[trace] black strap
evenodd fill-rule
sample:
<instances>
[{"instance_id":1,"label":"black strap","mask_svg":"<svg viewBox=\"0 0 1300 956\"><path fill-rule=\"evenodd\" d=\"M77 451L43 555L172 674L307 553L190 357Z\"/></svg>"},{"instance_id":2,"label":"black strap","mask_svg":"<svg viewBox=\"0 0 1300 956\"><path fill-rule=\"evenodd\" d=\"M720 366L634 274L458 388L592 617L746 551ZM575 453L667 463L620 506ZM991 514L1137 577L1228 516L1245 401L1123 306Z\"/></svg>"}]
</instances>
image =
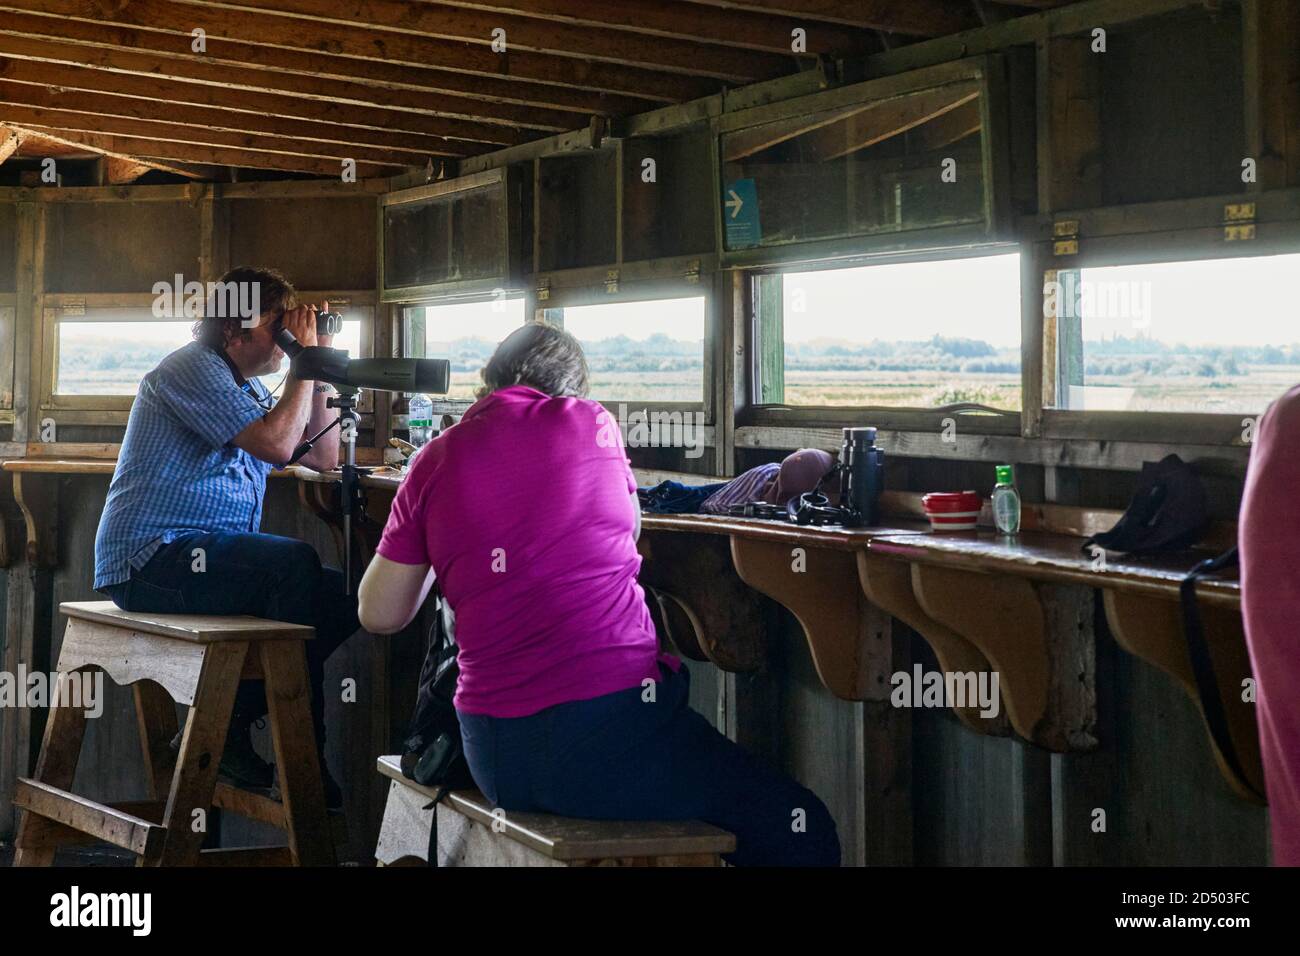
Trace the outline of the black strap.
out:
<instances>
[{"instance_id":1,"label":"black strap","mask_svg":"<svg viewBox=\"0 0 1300 956\"><path fill-rule=\"evenodd\" d=\"M1183 579L1180 585L1180 597L1190 664L1197 687L1201 705L1211 736L1229 769L1249 792L1263 801L1264 796L1257 791L1243 771L1237 751L1233 743L1221 697L1213 661L1202 627L1196 595L1196 583L1202 577L1238 563L1238 550L1233 548L1219 556L1200 562Z\"/></svg>"},{"instance_id":2,"label":"black strap","mask_svg":"<svg viewBox=\"0 0 1300 956\"><path fill-rule=\"evenodd\" d=\"M436 867L440 865L438 861L438 816L437 805L442 802L449 792L447 788L443 787L439 791L437 796L427 805L423 809L432 811L430 828L427 849L426 865L430 867Z\"/></svg>"}]
</instances>

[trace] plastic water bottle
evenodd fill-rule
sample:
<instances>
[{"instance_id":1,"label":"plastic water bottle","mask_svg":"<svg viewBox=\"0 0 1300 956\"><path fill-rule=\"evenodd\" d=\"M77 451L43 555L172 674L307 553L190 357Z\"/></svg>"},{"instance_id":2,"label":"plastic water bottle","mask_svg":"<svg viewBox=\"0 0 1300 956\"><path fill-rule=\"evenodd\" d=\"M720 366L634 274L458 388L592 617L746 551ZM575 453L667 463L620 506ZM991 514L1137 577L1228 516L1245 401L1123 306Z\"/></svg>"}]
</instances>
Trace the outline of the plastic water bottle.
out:
<instances>
[{"instance_id":1,"label":"plastic water bottle","mask_svg":"<svg viewBox=\"0 0 1300 956\"><path fill-rule=\"evenodd\" d=\"M1019 532L1021 517L1021 500L1014 484L1014 473L1011 465L1000 465L995 468L997 482L992 495L992 510L997 529L1004 534L1015 534Z\"/></svg>"},{"instance_id":2,"label":"plastic water bottle","mask_svg":"<svg viewBox=\"0 0 1300 956\"><path fill-rule=\"evenodd\" d=\"M423 446L429 439L432 428L432 402L428 395L420 393L411 396L408 407L408 423L410 443L418 448Z\"/></svg>"}]
</instances>

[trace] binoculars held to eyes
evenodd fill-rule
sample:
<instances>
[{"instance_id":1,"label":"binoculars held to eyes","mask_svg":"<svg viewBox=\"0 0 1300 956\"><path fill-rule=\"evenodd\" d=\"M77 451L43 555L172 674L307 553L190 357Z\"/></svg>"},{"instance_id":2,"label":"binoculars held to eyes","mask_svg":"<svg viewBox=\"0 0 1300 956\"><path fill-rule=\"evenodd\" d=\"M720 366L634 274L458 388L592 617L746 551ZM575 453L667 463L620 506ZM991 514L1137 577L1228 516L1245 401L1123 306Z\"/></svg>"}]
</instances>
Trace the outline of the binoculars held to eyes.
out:
<instances>
[{"instance_id":1,"label":"binoculars held to eyes","mask_svg":"<svg viewBox=\"0 0 1300 956\"><path fill-rule=\"evenodd\" d=\"M318 336L339 334L343 328L343 317L340 313L319 311L316 313L317 331ZM283 327L283 316L276 319L272 327L273 332L279 332Z\"/></svg>"}]
</instances>

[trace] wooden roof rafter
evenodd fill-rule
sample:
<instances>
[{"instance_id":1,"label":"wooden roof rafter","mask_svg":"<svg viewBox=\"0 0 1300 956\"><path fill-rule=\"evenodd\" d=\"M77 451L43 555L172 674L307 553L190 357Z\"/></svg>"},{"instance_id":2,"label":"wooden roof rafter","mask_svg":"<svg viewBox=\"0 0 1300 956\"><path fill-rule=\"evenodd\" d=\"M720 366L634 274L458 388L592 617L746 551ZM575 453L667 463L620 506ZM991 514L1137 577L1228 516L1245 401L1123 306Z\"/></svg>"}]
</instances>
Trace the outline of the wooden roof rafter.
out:
<instances>
[{"instance_id":1,"label":"wooden roof rafter","mask_svg":"<svg viewBox=\"0 0 1300 956\"><path fill-rule=\"evenodd\" d=\"M494 103L491 115L474 113L475 118L514 122L525 115L554 111L584 118L591 113L629 113L647 110L664 102L656 97L625 97L600 92L433 68L317 52L306 62L299 51L275 46L234 41L208 36L204 53L193 52L190 38L154 30L18 11L43 10L50 5L42 0L9 0L0 6L6 12L0 35L61 41L75 48L83 64L129 71L131 61L122 62L116 55L126 51L156 56L139 62L151 75L201 78L184 72L185 66L200 63L255 71L257 80L283 76L301 92L316 96L311 81L341 80L374 87L376 96L399 90L471 97L477 104ZM530 108L516 111L501 109L505 104Z\"/></svg>"},{"instance_id":2,"label":"wooden roof rafter","mask_svg":"<svg viewBox=\"0 0 1300 956\"><path fill-rule=\"evenodd\" d=\"M107 4L94 0L1 0L0 8L144 29L175 36L179 48L190 49L193 30L202 29L206 37L279 47L303 53L300 70L311 70L311 55L323 53L417 67L428 66L466 74L504 77L671 102L687 100L717 92L724 84L717 68L698 64L694 71L626 65L583 56L584 46L571 47L572 54L539 53L517 48L501 55L486 45L416 33L377 29L357 21L285 15L260 10L167 0L134 0L129 4ZM747 82L749 77L738 74L732 81ZM695 54L704 61L707 49Z\"/></svg>"},{"instance_id":3,"label":"wooden roof rafter","mask_svg":"<svg viewBox=\"0 0 1300 956\"><path fill-rule=\"evenodd\" d=\"M4 127L21 135L21 142L17 154L30 158L46 158L73 157L86 155L103 157L118 161L116 168L122 175L130 167L144 167L195 180L214 180L222 178L222 169L213 165L168 162L164 160L142 158L122 153L110 139L90 134L71 137L12 126Z\"/></svg>"},{"instance_id":4,"label":"wooden roof rafter","mask_svg":"<svg viewBox=\"0 0 1300 956\"><path fill-rule=\"evenodd\" d=\"M59 92L67 91L141 99L158 104L205 107L230 111L234 123L245 114L258 114L290 120L303 119L336 125L387 130L438 138L446 143L443 152L452 155L489 150L526 141L530 136L509 126L448 119L409 111L362 107L273 93L224 88L205 84L169 81L136 74L108 74L88 68L0 57L0 81L27 84ZM454 148L462 141L465 149Z\"/></svg>"},{"instance_id":5,"label":"wooden roof rafter","mask_svg":"<svg viewBox=\"0 0 1300 956\"><path fill-rule=\"evenodd\" d=\"M650 38L638 33L553 18L539 19L496 10L487 11L464 5L426 0L185 0L197 7L221 14L234 11L246 16L269 14L288 19L307 18L314 24L336 25L365 33L367 40L381 46L391 43L393 34L426 40L460 42L513 60L521 51L537 56L576 59L625 67L668 71L741 83L750 82L789 71L792 54L787 44L781 51L741 50L703 35L685 39L667 34ZM500 31L504 33L505 54L494 52Z\"/></svg>"},{"instance_id":6,"label":"wooden roof rafter","mask_svg":"<svg viewBox=\"0 0 1300 956\"><path fill-rule=\"evenodd\" d=\"M151 165L157 168L195 178L174 163L213 168L227 166L308 173L323 177L341 177L342 161L282 152L257 151L165 141L149 137L62 130L43 127L31 128L17 127L52 142L85 148L86 151ZM386 176L402 171L402 167L392 164L385 165L367 161L356 161L356 175L358 179Z\"/></svg>"},{"instance_id":7,"label":"wooden roof rafter","mask_svg":"<svg viewBox=\"0 0 1300 956\"><path fill-rule=\"evenodd\" d=\"M996 12L991 0L531 0L0 0L0 122L100 147L101 155L141 156L179 163L243 166L332 176L339 159L355 159L359 176L423 166L434 158L467 159L743 85L790 75L815 62L873 55L883 46L969 29ZM1009 17L1070 0L996 1ZM971 125L964 118L939 135L959 135ZM804 28L807 49L792 49L793 33Z\"/></svg>"},{"instance_id":8,"label":"wooden roof rafter","mask_svg":"<svg viewBox=\"0 0 1300 956\"><path fill-rule=\"evenodd\" d=\"M851 56L871 51L876 44L872 31L836 24L823 23L811 31L808 19L666 0L623 0L615 4L604 0L436 0L439 6L526 17L586 26L612 28L650 36L667 37L791 56L794 29L805 28L808 55Z\"/></svg>"}]
</instances>

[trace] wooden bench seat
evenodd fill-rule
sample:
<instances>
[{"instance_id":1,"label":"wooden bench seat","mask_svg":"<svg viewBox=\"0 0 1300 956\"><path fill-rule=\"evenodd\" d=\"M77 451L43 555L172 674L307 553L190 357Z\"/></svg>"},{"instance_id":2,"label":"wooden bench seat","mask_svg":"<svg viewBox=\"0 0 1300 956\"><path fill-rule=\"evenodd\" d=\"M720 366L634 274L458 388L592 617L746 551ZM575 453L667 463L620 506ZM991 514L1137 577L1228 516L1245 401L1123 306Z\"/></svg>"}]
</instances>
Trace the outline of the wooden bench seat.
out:
<instances>
[{"instance_id":1,"label":"wooden bench seat","mask_svg":"<svg viewBox=\"0 0 1300 956\"><path fill-rule=\"evenodd\" d=\"M56 668L61 676L97 667L119 684L133 688L150 800L108 805L71 793L88 717L79 702L63 700L51 707L34 776L18 779L13 804L22 811L15 841L17 866L51 865L57 847L100 840L134 852L143 865L234 865L267 864L333 865L335 860L314 740L304 643L315 636L311 627L242 616L214 616L125 612L108 601L63 603L59 610L69 618ZM217 775L240 677L256 677L265 680L269 720L283 800L277 802L218 783ZM241 812L286 830L287 846L237 850L200 850L207 826L194 826L214 806ZM169 744L178 731L176 703L189 708L176 753Z\"/></svg>"},{"instance_id":2,"label":"wooden bench seat","mask_svg":"<svg viewBox=\"0 0 1300 956\"><path fill-rule=\"evenodd\" d=\"M516 813L495 809L479 791L454 791L438 806L438 863L444 866L718 866L721 854L735 850L735 836L713 826L695 821L598 821L574 819L539 813ZM424 809L438 794L402 776L398 755L379 757L377 770L392 782L375 857L380 865L416 864L425 862L434 809Z\"/></svg>"}]
</instances>

